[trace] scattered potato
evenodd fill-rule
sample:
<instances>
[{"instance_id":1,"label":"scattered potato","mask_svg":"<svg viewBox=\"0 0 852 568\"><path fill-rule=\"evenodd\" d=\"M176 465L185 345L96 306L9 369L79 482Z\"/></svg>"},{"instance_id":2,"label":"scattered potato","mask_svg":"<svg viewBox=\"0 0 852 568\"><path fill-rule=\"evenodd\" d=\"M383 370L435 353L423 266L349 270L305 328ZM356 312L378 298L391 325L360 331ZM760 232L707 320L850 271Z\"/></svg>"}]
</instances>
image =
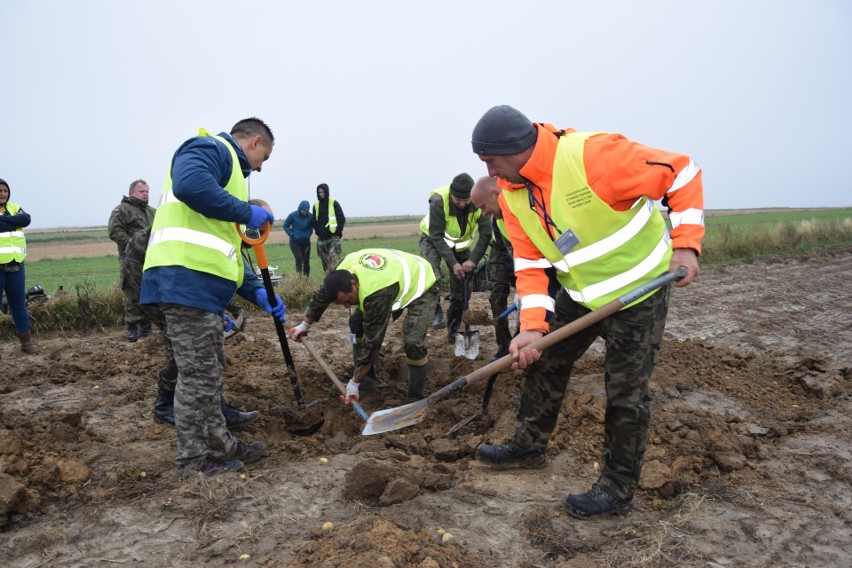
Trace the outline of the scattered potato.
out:
<instances>
[{"instance_id":1,"label":"scattered potato","mask_svg":"<svg viewBox=\"0 0 852 568\"><path fill-rule=\"evenodd\" d=\"M438 535L443 535L447 532L444 529L440 528L438 528L436 532L437 532Z\"/></svg>"},{"instance_id":2,"label":"scattered potato","mask_svg":"<svg viewBox=\"0 0 852 568\"><path fill-rule=\"evenodd\" d=\"M446 543L453 539L454 538L452 534L448 532L446 532L442 535L441 539L442 543Z\"/></svg>"},{"instance_id":3,"label":"scattered potato","mask_svg":"<svg viewBox=\"0 0 852 568\"><path fill-rule=\"evenodd\" d=\"M324 531L331 531L333 528L333 523L331 522L325 522L324 524L323 522L322 529Z\"/></svg>"},{"instance_id":4,"label":"scattered potato","mask_svg":"<svg viewBox=\"0 0 852 568\"><path fill-rule=\"evenodd\" d=\"M319 460L320 462L324 464L329 462L328 458L324 457L321 457Z\"/></svg>"},{"instance_id":5,"label":"scattered potato","mask_svg":"<svg viewBox=\"0 0 852 568\"><path fill-rule=\"evenodd\" d=\"M251 558L252 557L248 554L241 554L239 558L241 560L247 560Z\"/></svg>"}]
</instances>

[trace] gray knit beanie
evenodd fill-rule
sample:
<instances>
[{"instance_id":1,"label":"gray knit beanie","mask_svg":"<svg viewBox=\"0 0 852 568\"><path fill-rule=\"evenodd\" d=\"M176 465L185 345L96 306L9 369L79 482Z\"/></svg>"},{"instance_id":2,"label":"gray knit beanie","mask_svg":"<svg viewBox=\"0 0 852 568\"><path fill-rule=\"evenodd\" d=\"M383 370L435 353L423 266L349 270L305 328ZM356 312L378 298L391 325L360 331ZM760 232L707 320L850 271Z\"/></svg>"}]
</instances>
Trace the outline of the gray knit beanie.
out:
<instances>
[{"instance_id":1,"label":"gray knit beanie","mask_svg":"<svg viewBox=\"0 0 852 568\"><path fill-rule=\"evenodd\" d=\"M537 137L537 129L525 115L508 105L500 105L492 108L483 115L474 128L472 135L472 144L473 152L480 155L511 155L520 153L535 144Z\"/></svg>"}]
</instances>

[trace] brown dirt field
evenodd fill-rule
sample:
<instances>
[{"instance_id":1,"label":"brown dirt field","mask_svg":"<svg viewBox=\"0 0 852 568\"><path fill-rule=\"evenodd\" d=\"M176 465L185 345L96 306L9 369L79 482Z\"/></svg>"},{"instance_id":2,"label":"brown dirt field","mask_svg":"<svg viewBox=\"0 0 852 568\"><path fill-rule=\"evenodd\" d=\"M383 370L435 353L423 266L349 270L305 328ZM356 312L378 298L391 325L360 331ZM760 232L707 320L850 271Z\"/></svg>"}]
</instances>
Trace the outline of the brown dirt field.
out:
<instances>
[{"instance_id":1,"label":"brown dirt field","mask_svg":"<svg viewBox=\"0 0 852 568\"><path fill-rule=\"evenodd\" d=\"M477 445L502 440L510 436L521 373L507 372L498 380L487 417L480 417L453 436L446 435L453 424L479 410L484 385L476 383L438 402L421 425L365 438L356 412L341 405L329 379L301 345L291 345L307 400L321 400L326 422L310 437L290 433L282 409L295 403L273 324L264 314L254 313L246 330L227 342L226 396L242 408L261 410L263 418L237 434L242 439L267 441L270 455L237 474L181 482L174 466L175 432L150 418L164 343L158 336L129 345L118 328L106 334L39 336L42 354L25 358L11 341L0 343L0 545L4 566L285 566L317 568L356 565L376 567L571 567L640 566L682 567L849 566L852 559L852 466L850 397L852 326L852 249L826 255L706 270L692 286L674 290L665 345L653 381L652 428L636 507L626 515L585 522L567 516L561 503L569 492L583 491L595 480L602 442L603 395L601 350L597 344L577 365L545 469L494 471L472 459ZM381 358L378 389L361 399L367 413L401 405L406 390L399 322L393 323ZM482 325L483 348L477 361L457 358L440 329L430 335L430 393L487 363L493 352L493 329ZM310 330L313 343L342 381L351 373L345 309L332 309ZM475 293L472 308L487 310L486 293ZM440 531L453 534L444 543Z\"/></svg>"},{"instance_id":2,"label":"brown dirt field","mask_svg":"<svg viewBox=\"0 0 852 568\"><path fill-rule=\"evenodd\" d=\"M85 244L77 242L61 243L50 242L49 246L40 246L37 242L29 244L27 260L33 262L38 260L104 256L109 255L117 255L117 249L114 242L107 240ZM369 238L382 236L395 237L419 234L419 222L407 222L405 223L387 223L347 224L345 234L347 238ZM278 223L267 240L267 244L286 244L289 240Z\"/></svg>"}]
</instances>

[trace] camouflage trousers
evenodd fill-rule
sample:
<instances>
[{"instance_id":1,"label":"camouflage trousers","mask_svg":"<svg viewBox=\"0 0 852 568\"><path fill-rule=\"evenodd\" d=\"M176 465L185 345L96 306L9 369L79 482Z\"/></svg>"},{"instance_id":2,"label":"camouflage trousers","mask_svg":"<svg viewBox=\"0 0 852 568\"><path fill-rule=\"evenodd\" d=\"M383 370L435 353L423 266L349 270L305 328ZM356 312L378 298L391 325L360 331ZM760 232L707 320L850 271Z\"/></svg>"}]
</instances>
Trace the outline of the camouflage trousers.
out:
<instances>
[{"instance_id":1,"label":"camouflage trousers","mask_svg":"<svg viewBox=\"0 0 852 568\"><path fill-rule=\"evenodd\" d=\"M172 346L178 371L174 402L174 413L176 425L178 456L176 463L178 467L187 470L196 469L207 455L220 459L226 460L233 456L238 443L228 430L221 409L225 357L222 318L217 314L176 304L164 303L158 305L165 317L167 336Z\"/></svg>"},{"instance_id":2,"label":"camouflage trousers","mask_svg":"<svg viewBox=\"0 0 852 568\"><path fill-rule=\"evenodd\" d=\"M447 313L447 321L448 329L452 335L458 330L462 317L464 305L464 282L453 277L452 270L448 268L449 280L450 302ZM426 259L432 266L439 283L439 292L443 287L443 274L441 268L443 259L432 241L427 235L421 235L419 243L420 256ZM462 263L469 259L469 251L454 252L457 262ZM440 302L437 303L435 311L440 310Z\"/></svg>"},{"instance_id":3,"label":"camouflage trousers","mask_svg":"<svg viewBox=\"0 0 852 568\"><path fill-rule=\"evenodd\" d=\"M330 240L317 240L317 253L321 261L325 274L335 269L341 261L341 245L339 237L332 237Z\"/></svg>"},{"instance_id":4,"label":"camouflage trousers","mask_svg":"<svg viewBox=\"0 0 852 568\"><path fill-rule=\"evenodd\" d=\"M637 305L623 310L543 351L540 360L530 367L525 377L520 407L516 419L515 442L524 447L544 450L555 427L564 398L573 365L599 336L605 339L605 388L607 397L602 468L599 483L603 489L618 499L632 498L638 485L650 422L650 398L649 380L659 356L668 308L669 289L665 287ZM557 296L555 317L550 323L552 331L589 312L587 308L573 302L563 288Z\"/></svg>"},{"instance_id":5,"label":"camouflage trousers","mask_svg":"<svg viewBox=\"0 0 852 568\"><path fill-rule=\"evenodd\" d=\"M511 289L514 274L512 265L507 265L502 262L491 262L489 259L488 270L490 291L489 300L493 318L497 318L508 306L508 299ZM498 349L498 354L507 354L512 337L509 327L508 317L494 323L495 331L495 337Z\"/></svg>"},{"instance_id":6,"label":"camouflage trousers","mask_svg":"<svg viewBox=\"0 0 852 568\"><path fill-rule=\"evenodd\" d=\"M120 286L125 295L125 307L129 303L134 304L144 316L135 322L142 321L146 319L164 331L166 327L165 317L157 305L139 305L143 265L132 257L122 254L121 267L121 277ZM167 336L167 351L164 364L159 373L158 382L158 387L168 391L174 391L176 386L178 373L172 346Z\"/></svg>"},{"instance_id":7,"label":"camouflage trousers","mask_svg":"<svg viewBox=\"0 0 852 568\"><path fill-rule=\"evenodd\" d=\"M438 301L439 291L436 283L422 295L403 309L406 313L402 329L403 345L407 364L418 367L428 364L427 334ZM364 342L364 313L356 309L349 321L350 331L355 335L357 345ZM385 325L377 342L382 345L387 329L387 325ZM399 318L403 310L399 310L391 315L394 321ZM370 361L375 367L377 361Z\"/></svg>"},{"instance_id":8,"label":"camouflage trousers","mask_svg":"<svg viewBox=\"0 0 852 568\"><path fill-rule=\"evenodd\" d=\"M125 295L125 323L140 323L148 319L139 303L143 267L142 263L131 256L122 254L120 261L120 287L123 291Z\"/></svg>"}]
</instances>

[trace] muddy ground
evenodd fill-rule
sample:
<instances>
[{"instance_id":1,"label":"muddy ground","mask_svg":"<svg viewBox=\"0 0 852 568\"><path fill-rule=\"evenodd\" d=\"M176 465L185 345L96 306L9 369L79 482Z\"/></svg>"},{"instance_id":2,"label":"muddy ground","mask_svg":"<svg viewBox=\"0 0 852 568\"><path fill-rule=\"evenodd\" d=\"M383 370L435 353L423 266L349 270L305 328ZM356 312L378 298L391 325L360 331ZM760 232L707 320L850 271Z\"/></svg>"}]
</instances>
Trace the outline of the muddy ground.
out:
<instances>
[{"instance_id":1,"label":"muddy ground","mask_svg":"<svg viewBox=\"0 0 852 568\"><path fill-rule=\"evenodd\" d=\"M373 567L848 566L852 561L852 472L850 382L852 378L852 250L821 256L706 270L690 288L674 290L665 346L653 380L652 428L636 507L627 515L591 521L574 520L561 507L567 493L583 491L595 480L601 450L603 407L601 352L598 343L577 365L545 470L492 471L472 458L478 444L504 441L511 433L521 373L502 374L487 413L450 437L450 426L479 410L484 384L477 383L438 402L422 424L392 433L364 438L360 416L339 404L334 386L301 345L291 345L306 399L322 401L324 424L307 437L290 432L282 408L294 405L293 393L272 323L262 314L254 312L245 331L227 342L226 396L233 404L263 412L263 418L237 435L270 444L269 456L237 474L181 482L175 469L175 431L151 420L163 343L157 336L129 345L118 328L104 334L39 336L42 355L25 357L11 341L0 343L0 565L14 567L69 566L369 566ZM494 330L479 324L483 347L477 361L455 357L444 331L430 333L430 393L490 361ZM399 321L389 331L379 370L379 389L362 397L367 413L400 405L406 393ZM309 336L339 378L345 382L351 371L344 308L332 308ZM474 296L473 310L487 308L485 292Z\"/></svg>"}]
</instances>

